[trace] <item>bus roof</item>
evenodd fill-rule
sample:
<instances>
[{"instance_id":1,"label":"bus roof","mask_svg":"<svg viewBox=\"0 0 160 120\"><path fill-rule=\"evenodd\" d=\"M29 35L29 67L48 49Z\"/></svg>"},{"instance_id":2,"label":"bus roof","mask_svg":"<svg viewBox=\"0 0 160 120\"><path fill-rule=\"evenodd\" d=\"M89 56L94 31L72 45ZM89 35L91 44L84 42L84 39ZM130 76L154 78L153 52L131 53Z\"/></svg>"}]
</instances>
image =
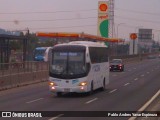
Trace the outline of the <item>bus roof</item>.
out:
<instances>
[{"instance_id":1,"label":"bus roof","mask_svg":"<svg viewBox=\"0 0 160 120\"><path fill-rule=\"evenodd\" d=\"M44 50L51 47L37 47L34 49L39 50Z\"/></svg>"},{"instance_id":2,"label":"bus roof","mask_svg":"<svg viewBox=\"0 0 160 120\"><path fill-rule=\"evenodd\" d=\"M104 43L97 42L85 41L71 41L73 42L59 44L55 45L56 46L70 45L79 45L89 47L89 46L100 47L106 47L108 46L104 45Z\"/></svg>"}]
</instances>

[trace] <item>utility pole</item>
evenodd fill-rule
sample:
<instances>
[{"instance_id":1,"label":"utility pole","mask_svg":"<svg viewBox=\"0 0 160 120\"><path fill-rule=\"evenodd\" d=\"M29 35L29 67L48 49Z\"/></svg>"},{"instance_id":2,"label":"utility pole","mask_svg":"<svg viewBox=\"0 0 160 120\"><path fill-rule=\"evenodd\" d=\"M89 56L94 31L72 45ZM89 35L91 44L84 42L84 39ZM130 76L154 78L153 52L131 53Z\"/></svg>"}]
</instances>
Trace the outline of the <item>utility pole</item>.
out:
<instances>
[{"instance_id":1,"label":"utility pole","mask_svg":"<svg viewBox=\"0 0 160 120\"><path fill-rule=\"evenodd\" d=\"M115 29L114 26L115 28L114 21L114 5L115 1L113 0L109 0L109 38L113 38L115 35Z\"/></svg>"},{"instance_id":2,"label":"utility pole","mask_svg":"<svg viewBox=\"0 0 160 120\"><path fill-rule=\"evenodd\" d=\"M109 0L109 38L114 38L115 36L115 30L114 17L114 8L115 0ZM112 54L111 51L113 50L113 46L114 44L113 43L109 43L109 48L110 54Z\"/></svg>"}]
</instances>

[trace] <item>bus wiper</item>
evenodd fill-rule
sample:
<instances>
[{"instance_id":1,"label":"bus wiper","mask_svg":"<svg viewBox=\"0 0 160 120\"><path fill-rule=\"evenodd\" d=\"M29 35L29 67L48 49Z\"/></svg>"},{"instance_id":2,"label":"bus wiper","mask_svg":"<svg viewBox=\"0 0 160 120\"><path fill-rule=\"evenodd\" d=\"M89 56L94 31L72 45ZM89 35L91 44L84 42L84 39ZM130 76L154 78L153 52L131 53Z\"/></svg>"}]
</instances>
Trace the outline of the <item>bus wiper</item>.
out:
<instances>
[{"instance_id":1,"label":"bus wiper","mask_svg":"<svg viewBox=\"0 0 160 120\"><path fill-rule=\"evenodd\" d=\"M59 75L66 75L64 73L67 71L63 70L62 72L59 72Z\"/></svg>"}]
</instances>

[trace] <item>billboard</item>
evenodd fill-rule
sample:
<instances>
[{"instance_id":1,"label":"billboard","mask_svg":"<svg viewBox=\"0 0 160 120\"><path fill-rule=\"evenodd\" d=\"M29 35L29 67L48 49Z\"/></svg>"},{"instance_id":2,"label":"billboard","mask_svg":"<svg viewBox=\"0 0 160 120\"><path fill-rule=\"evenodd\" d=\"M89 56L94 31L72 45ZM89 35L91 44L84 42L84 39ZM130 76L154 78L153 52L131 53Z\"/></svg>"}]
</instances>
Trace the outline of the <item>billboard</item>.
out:
<instances>
[{"instance_id":1,"label":"billboard","mask_svg":"<svg viewBox=\"0 0 160 120\"><path fill-rule=\"evenodd\" d=\"M151 53L153 42L153 36L152 29L139 29L138 38L140 48L144 50L142 51L149 50Z\"/></svg>"},{"instance_id":2,"label":"billboard","mask_svg":"<svg viewBox=\"0 0 160 120\"><path fill-rule=\"evenodd\" d=\"M109 27L109 2L107 1L99 1L98 4L98 25L97 29L98 27L97 34L97 35L103 37L107 37L108 39Z\"/></svg>"},{"instance_id":3,"label":"billboard","mask_svg":"<svg viewBox=\"0 0 160 120\"><path fill-rule=\"evenodd\" d=\"M139 29L138 35L138 39L141 41L149 41L147 40L151 41L153 36L152 33L152 29Z\"/></svg>"}]
</instances>

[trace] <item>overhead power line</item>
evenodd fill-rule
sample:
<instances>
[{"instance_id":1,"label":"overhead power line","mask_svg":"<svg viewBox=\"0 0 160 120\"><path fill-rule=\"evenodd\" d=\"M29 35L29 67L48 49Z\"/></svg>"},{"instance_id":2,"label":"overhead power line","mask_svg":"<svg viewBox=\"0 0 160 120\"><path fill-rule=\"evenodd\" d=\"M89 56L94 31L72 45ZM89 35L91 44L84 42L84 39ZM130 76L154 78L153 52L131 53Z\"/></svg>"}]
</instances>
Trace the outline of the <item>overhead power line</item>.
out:
<instances>
[{"instance_id":1,"label":"overhead power line","mask_svg":"<svg viewBox=\"0 0 160 120\"><path fill-rule=\"evenodd\" d=\"M64 28L69 28L82 27L96 27L98 25L93 24L91 25L82 25L76 26L72 26L58 27L50 27L36 28L30 28L30 30L44 29L51 29Z\"/></svg>"},{"instance_id":2,"label":"overhead power line","mask_svg":"<svg viewBox=\"0 0 160 120\"><path fill-rule=\"evenodd\" d=\"M122 19L126 19L131 20L144 22L150 22L154 24L157 24L158 23L159 25L160 21L154 21L142 19L132 18L128 17L124 17L115 15L115 17Z\"/></svg>"},{"instance_id":3,"label":"overhead power line","mask_svg":"<svg viewBox=\"0 0 160 120\"><path fill-rule=\"evenodd\" d=\"M43 11L37 12L0 12L0 14L44 14L49 13L47 14L59 13L72 12L81 12L85 11L83 12L90 11L94 11L98 9L87 9L85 10L70 10L66 11L68 10L64 11L50 11L46 12L48 11L44 12L45 11L41 12Z\"/></svg>"},{"instance_id":4,"label":"overhead power line","mask_svg":"<svg viewBox=\"0 0 160 120\"><path fill-rule=\"evenodd\" d=\"M56 19L46 20L48 19L44 20L46 19L42 20L16 20L19 22L37 22L38 21L42 22L45 21L43 22L50 21L59 21L64 20L62 21L67 20L78 20L87 19L98 18L96 17L86 17L80 18L82 17L78 18L69 18L63 19L65 18L61 19ZM13 21L0 21L1 22L15 22Z\"/></svg>"},{"instance_id":5,"label":"overhead power line","mask_svg":"<svg viewBox=\"0 0 160 120\"><path fill-rule=\"evenodd\" d=\"M46 19L40 20L16 20L18 22L47 22L52 21L50 22L54 21L58 21L73 20L81 20L85 19L83 20L88 19L93 19L94 18L94 19L98 17L83 17L85 18L70 18L56 19L46 20L48 19L44 20ZM122 19L135 21L148 22L156 24L159 24L160 22L160 21L155 21L143 19L140 19L128 17L119 16L115 15L115 17ZM15 22L15 20L10 21L5 20L7 21L4 20L2 21L0 21L1 22Z\"/></svg>"},{"instance_id":6,"label":"overhead power line","mask_svg":"<svg viewBox=\"0 0 160 120\"><path fill-rule=\"evenodd\" d=\"M149 15L160 16L160 13L155 13L149 12L145 12L132 10L119 8L115 8L115 10L119 11L119 10L127 12L130 12L138 14L144 14Z\"/></svg>"}]
</instances>

